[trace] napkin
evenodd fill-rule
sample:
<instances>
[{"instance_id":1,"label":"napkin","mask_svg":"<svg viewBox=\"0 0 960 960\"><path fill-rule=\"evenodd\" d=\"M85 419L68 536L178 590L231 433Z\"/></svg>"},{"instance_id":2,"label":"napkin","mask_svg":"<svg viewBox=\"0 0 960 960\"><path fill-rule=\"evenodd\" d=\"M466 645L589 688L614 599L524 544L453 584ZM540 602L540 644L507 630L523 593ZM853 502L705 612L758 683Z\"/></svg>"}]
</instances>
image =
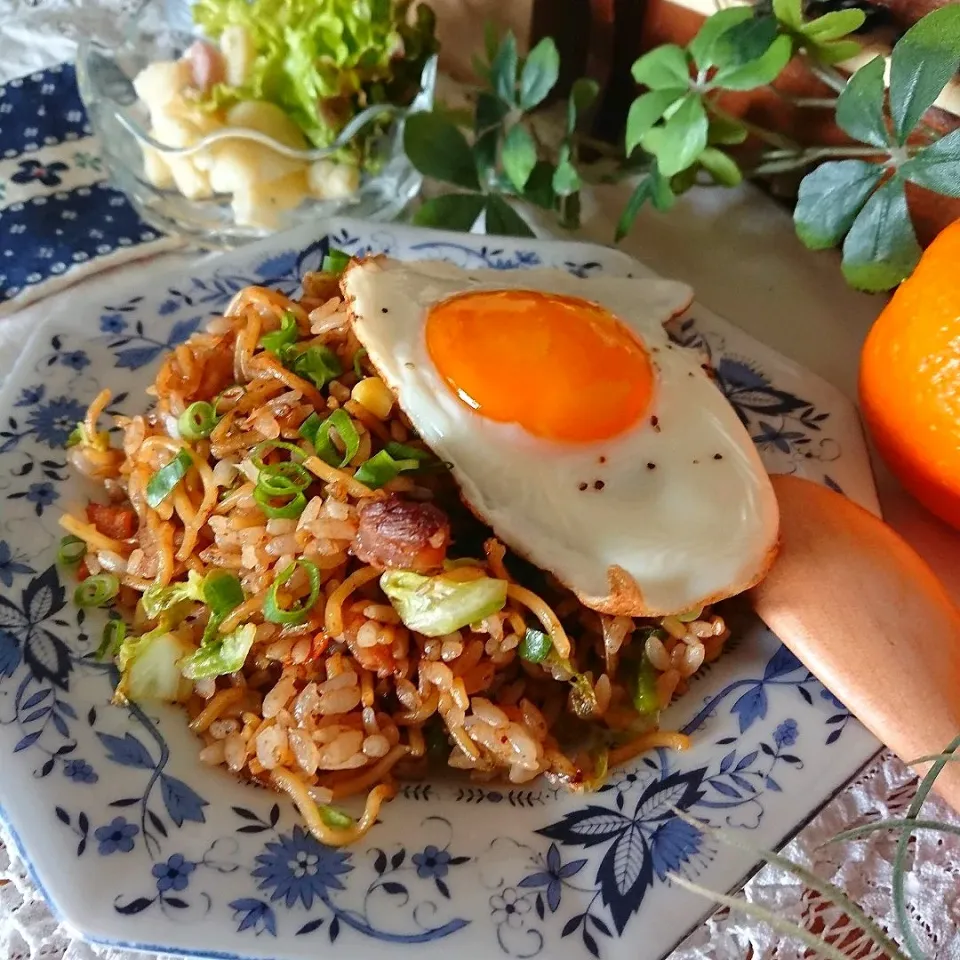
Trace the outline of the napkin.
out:
<instances>
[{"instance_id":1,"label":"napkin","mask_svg":"<svg viewBox=\"0 0 960 960\"><path fill-rule=\"evenodd\" d=\"M74 65L61 64L0 85L0 317L86 277L120 264L181 246L183 241L160 233L141 219L123 194L109 186L98 140L93 134L77 88Z\"/></svg>"}]
</instances>

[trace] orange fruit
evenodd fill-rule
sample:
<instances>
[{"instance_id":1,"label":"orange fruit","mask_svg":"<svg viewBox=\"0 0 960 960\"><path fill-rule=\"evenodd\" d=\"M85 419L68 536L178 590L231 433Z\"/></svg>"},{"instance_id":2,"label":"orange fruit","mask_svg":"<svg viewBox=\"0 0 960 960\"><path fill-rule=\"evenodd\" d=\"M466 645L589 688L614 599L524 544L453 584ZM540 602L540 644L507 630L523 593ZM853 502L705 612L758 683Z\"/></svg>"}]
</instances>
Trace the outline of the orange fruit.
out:
<instances>
[{"instance_id":1,"label":"orange fruit","mask_svg":"<svg viewBox=\"0 0 960 960\"><path fill-rule=\"evenodd\" d=\"M871 329L862 352L859 386L862 411L880 454L906 489L931 511L955 527L960 528L960 274L960 219L944 229L927 249L913 274L900 286Z\"/></svg>"}]
</instances>

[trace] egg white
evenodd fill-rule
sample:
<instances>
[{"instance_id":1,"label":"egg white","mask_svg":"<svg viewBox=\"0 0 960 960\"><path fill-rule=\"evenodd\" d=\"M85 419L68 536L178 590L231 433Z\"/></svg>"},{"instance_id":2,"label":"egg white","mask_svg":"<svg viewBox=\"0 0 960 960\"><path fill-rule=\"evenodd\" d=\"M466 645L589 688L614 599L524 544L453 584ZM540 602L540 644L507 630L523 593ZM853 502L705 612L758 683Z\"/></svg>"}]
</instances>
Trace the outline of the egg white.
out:
<instances>
[{"instance_id":1,"label":"egg white","mask_svg":"<svg viewBox=\"0 0 960 960\"><path fill-rule=\"evenodd\" d=\"M466 503L513 549L569 586L586 605L603 612L632 615L660 615L684 611L743 591L761 578L775 555L779 514L772 487L746 430L693 353L670 342L662 324L688 307L693 293L685 284L660 279L578 278L558 270L470 271L438 262L404 263L381 257L351 264L341 284L351 310L355 333L423 441L450 464ZM578 297L600 304L638 335L650 353L657 375L651 408L632 428L612 439L593 443L563 443L533 437L517 425L484 419L453 394L434 365L426 346L425 325L430 306L459 293L484 289L527 289Z\"/></svg>"}]
</instances>

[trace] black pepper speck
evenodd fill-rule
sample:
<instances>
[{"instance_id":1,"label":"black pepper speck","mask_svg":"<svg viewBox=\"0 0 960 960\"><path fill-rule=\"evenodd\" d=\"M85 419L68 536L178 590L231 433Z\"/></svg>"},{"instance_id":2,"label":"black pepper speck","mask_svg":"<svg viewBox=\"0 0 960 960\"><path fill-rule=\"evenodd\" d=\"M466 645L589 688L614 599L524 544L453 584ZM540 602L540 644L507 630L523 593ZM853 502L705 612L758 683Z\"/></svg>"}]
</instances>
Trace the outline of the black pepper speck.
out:
<instances>
[{"instance_id":1,"label":"black pepper speck","mask_svg":"<svg viewBox=\"0 0 960 960\"><path fill-rule=\"evenodd\" d=\"M646 466L648 470L652 470L656 469L656 464L653 462L648 462Z\"/></svg>"},{"instance_id":2,"label":"black pepper speck","mask_svg":"<svg viewBox=\"0 0 960 960\"><path fill-rule=\"evenodd\" d=\"M607 459L606 457L601 455L598 459L599 464L605 464Z\"/></svg>"},{"instance_id":3,"label":"black pepper speck","mask_svg":"<svg viewBox=\"0 0 960 960\"><path fill-rule=\"evenodd\" d=\"M605 485L604 481L600 480L596 480L593 485L594 489L599 491L603 489Z\"/></svg>"},{"instance_id":4,"label":"black pepper speck","mask_svg":"<svg viewBox=\"0 0 960 960\"><path fill-rule=\"evenodd\" d=\"M388 313L388 308L386 307L382 307L380 311L384 314Z\"/></svg>"},{"instance_id":5,"label":"black pepper speck","mask_svg":"<svg viewBox=\"0 0 960 960\"><path fill-rule=\"evenodd\" d=\"M582 491L586 491L589 485L585 482L581 482L578 486L578 490Z\"/></svg>"},{"instance_id":6,"label":"black pepper speck","mask_svg":"<svg viewBox=\"0 0 960 960\"><path fill-rule=\"evenodd\" d=\"M723 455L719 453L715 453L717 454L714 454L713 459L718 461L723 459Z\"/></svg>"}]
</instances>

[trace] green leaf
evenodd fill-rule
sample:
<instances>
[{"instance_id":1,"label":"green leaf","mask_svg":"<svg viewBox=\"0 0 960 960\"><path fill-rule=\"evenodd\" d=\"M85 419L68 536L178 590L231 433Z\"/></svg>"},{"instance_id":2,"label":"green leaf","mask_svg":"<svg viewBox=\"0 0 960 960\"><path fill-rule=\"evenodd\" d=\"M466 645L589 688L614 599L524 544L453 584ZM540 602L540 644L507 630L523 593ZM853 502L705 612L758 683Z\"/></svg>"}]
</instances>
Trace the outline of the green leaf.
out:
<instances>
[{"instance_id":1,"label":"green leaf","mask_svg":"<svg viewBox=\"0 0 960 960\"><path fill-rule=\"evenodd\" d=\"M898 142L902 144L960 66L960 4L955 3L933 11L914 24L898 41L892 52L890 80L890 107Z\"/></svg>"},{"instance_id":2,"label":"green leaf","mask_svg":"<svg viewBox=\"0 0 960 960\"><path fill-rule=\"evenodd\" d=\"M518 56L516 39L512 32L508 32L501 42L495 56L491 62L490 79L495 92L504 102L512 106L516 105L516 86L518 63Z\"/></svg>"},{"instance_id":3,"label":"green leaf","mask_svg":"<svg viewBox=\"0 0 960 960\"><path fill-rule=\"evenodd\" d=\"M704 71L718 63L715 58L717 41L726 31L747 20L752 19L753 13L749 6L737 6L720 10L706 19L697 34L688 45L688 50L700 70Z\"/></svg>"},{"instance_id":4,"label":"green leaf","mask_svg":"<svg viewBox=\"0 0 960 960\"><path fill-rule=\"evenodd\" d=\"M442 194L428 200L414 213L412 220L416 225L450 229L465 232L469 232L485 207L485 196L479 193L469 194Z\"/></svg>"},{"instance_id":5,"label":"green leaf","mask_svg":"<svg viewBox=\"0 0 960 960\"><path fill-rule=\"evenodd\" d=\"M722 69L742 66L760 59L770 47L778 33L777 21L772 17L751 17L723 32L717 39L714 55L718 67Z\"/></svg>"},{"instance_id":6,"label":"green leaf","mask_svg":"<svg viewBox=\"0 0 960 960\"><path fill-rule=\"evenodd\" d=\"M527 181L523 194L524 199L544 209L553 210L556 198L552 184L555 168L550 162L541 160L537 162Z\"/></svg>"},{"instance_id":7,"label":"green leaf","mask_svg":"<svg viewBox=\"0 0 960 960\"><path fill-rule=\"evenodd\" d=\"M708 142L717 145L737 145L742 143L747 139L748 131L742 123L732 118L712 116L709 123Z\"/></svg>"},{"instance_id":8,"label":"green leaf","mask_svg":"<svg viewBox=\"0 0 960 960\"><path fill-rule=\"evenodd\" d=\"M845 277L852 286L868 292L878 292L890 289L909 276L919 261L921 252L910 217L903 181L896 175L880 187L870 198L854 222L844 242L842 268Z\"/></svg>"},{"instance_id":9,"label":"green leaf","mask_svg":"<svg viewBox=\"0 0 960 960\"><path fill-rule=\"evenodd\" d=\"M522 68L520 79L520 107L524 110L529 110L541 103L556 84L559 74L560 57L555 42L551 37L544 37L529 54Z\"/></svg>"},{"instance_id":10,"label":"green leaf","mask_svg":"<svg viewBox=\"0 0 960 960\"><path fill-rule=\"evenodd\" d=\"M578 172L570 160L569 151L561 157L552 178L552 186L556 196L566 197L578 191L581 186L581 179Z\"/></svg>"},{"instance_id":11,"label":"green leaf","mask_svg":"<svg viewBox=\"0 0 960 960\"><path fill-rule=\"evenodd\" d=\"M803 25L803 19L802 0L773 0L772 9L774 16L785 26L794 30L800 30Z\"/></svg>"},{"instance_id":12,"label":"green leaf","mask_svg":"<svg viewBox=\"0 0 960 960\"><path fill-rule=\"evenodd\" d=\"M669 89L650 90L636 98L631 105L627 119L625 137L625 149L628 156L633 152L649 129L662 117L666 109L686 94L686 90L677 88Z\"/></svg>"},{"instance_id":13,"label":"green leaf","mask_svg":"<svg viewBox=\"0 0 960 960\"><path fill-rule=\"evenodd\" d=\"M690 84L690 77L687 56L682 48L673 44L667 44L650 51L634 62L631 70L634 80L653 89L673 88L680 87L687 88Z\"/></svg>"},{"instance_id":14,"label":"green leaf","mask_svg":"<svg viewBox=\"0 0 960 960\"><path fill-rule=\"evenodd\" d=\"M669 177L691 166L707 144L708 119L700 97L691 93L685 97L663 126L649 131L644 140L644 146L656 155L660 171L664 177ZM657 134L652 139L650 134Z\"/></svg>"},{"instance_id":15,"label":"green leaf","mask_svg":"<svg viewBox=\"0 0 960 960\"><path fill-rule=\"evenodd\" d=\"M789 36L781 35L775 39L766 52L758 59L742 66L718 71L712 82L714 86L730 90L750 90L772 83L791 59L793 51L793 41Z\"/></svg>"},{"instance_id":16,"label":"green leaf","mask_svg":"<svg viewBox=\"0 0 960 960\"><path fill-rule=\"evenodd\" d=\"M525 127L518 123L509 130L504 141L501 153L501 160L505 172L513 185L518 192L522 192L527 181L537 161L537 153L536 146L530 134Z\"/></svg>"},{"instance_id":17,"label":"green leaf","mask_svg":"<svg viewBox=\"0 0 960 960\"><path fill-rule=\"evenodd\" d=\"M473 152L479 169L487 173L495 167L499 143L502 133L502 121L510 109L497 97L491 93L484 91L479 93L476 105L474 123L475 138Z\"/></svg>"},{"instance_id":18,"label":"green leaf","mask_svg":"<svg viewBox=\"0 0 960 960\"><path fill-rule=\"evenodd\" d=\"M821 42L834 41L842 38L860 28L866 20L866 14L861 9L845 9L827 13L803 25L801 31L805 37Z\"/></svg>"},{"instance_id":19,"label":"green leaf","mask_svg":"<svg viewBox=\"0 0 960 960\"><path fill-rule=\"evenodd\" d=\"M619 242L629 233L641 209L646 202L651 201L658 210L667 210L673 203L674 197L667 182L660 173L655 162L649 173L639 179L618 221L615 234L615 242Z\"/></svg>"},{"instance_id":20,"label":"green leaf","mask_svg":"<svg viewBox=\"0 0 960 960\"><path fill-rule=\"evenodd\" d=\"M500 42L497 27L492 21L488 20L484 22L484 44L487 61L492 63L498 51Z\"/></svg>"},{"instance_id":21,"label":"green leaf","mask_svg":"<svg viewBox=\"0 0 960 960\"><path fill-rule=\"evenodd\" d=\"M448 120L430 112L417 112L407 117L403 130L404 151L415 168L424 175L469 189L479 189L476 164L473 154L462 132Z\"/></svg>"},{"instance_id":22,"label":"green leaf","mask_svg":"<svg viewBox=\"0 0 960 960\"><path fill-rule=\"evenodd\" d=\"M960 129L957 129L925 148L903 164L900 168L901 175L910 182L945 196L960 197Z\"/></svg>"},{"instance_id":23,"label":"green leaf","mask_svg":"<svg viewBox=\"0 0 960 960\"><path fill-rule=\"evenodd\" d=\"M817 60L826 65L834 65L853 58L862 52L862 45L857 40L841 40L824 43L817 43L811 42L808 46L812 48L810 52L814 55Z\"/></svg>"},{"instance_id":24,"label":"green leaf","mask_svg":"<svg viewBox=\"0 0 960 960\"><path fill-rule=\"evenodd\" d=\"M874 189L882 178L885 170L882 166L861 160L846 160L822 164L804 178L800 184L794 219L797 235L809 249L824 249L837 245L848 231Z\"/></svg>"},{"instance_id":25,"label":"green leaf","mask_svg":"<svg viewBox=\"0 0 960 960\"><path fill-rule=\"evenodd\" d=\"M573 83L568 101L567 112L567 136L572 135L576 128L578 120L590 107L599 93L599 84L591 78L579 78Z\"/></svg>"},{"instance_id":26,"label":"green leaf","mask_svg":"<svg viewBox=\"0 0 960 960\"><path fill-rule=\"evenodd\" d=\"M735 160L722 151L708 146L701 153L699 159L700 164L708 171L716 182L725 186L736 186L742 181L743 175Z\"/></svg>"},{"instance_id":27,"label":"green leaf","mask_svg":"<svg viewBox=\"0 0 960 960\"><path fill-rule=\"evenodd\" d=\"M534 237L534 233L528 225L504 199L496 195L487 196L485 223L486 233L509 236Z\"/></svg>"},{"instance_id":28,"label":"green leaf","mask_svg":"<svg viewBox=\"0 0 960 960\"><path fill-rule=\"evenodd\" d=\"M884 104L885 92L884 73L885 63L883 58L878 56L862 67L852 76L838 98L836 106L836 122L841 129L854 139L879 147L886 147L889 143L889 136L884 119Z\"/></svg>"}]
</instances>

